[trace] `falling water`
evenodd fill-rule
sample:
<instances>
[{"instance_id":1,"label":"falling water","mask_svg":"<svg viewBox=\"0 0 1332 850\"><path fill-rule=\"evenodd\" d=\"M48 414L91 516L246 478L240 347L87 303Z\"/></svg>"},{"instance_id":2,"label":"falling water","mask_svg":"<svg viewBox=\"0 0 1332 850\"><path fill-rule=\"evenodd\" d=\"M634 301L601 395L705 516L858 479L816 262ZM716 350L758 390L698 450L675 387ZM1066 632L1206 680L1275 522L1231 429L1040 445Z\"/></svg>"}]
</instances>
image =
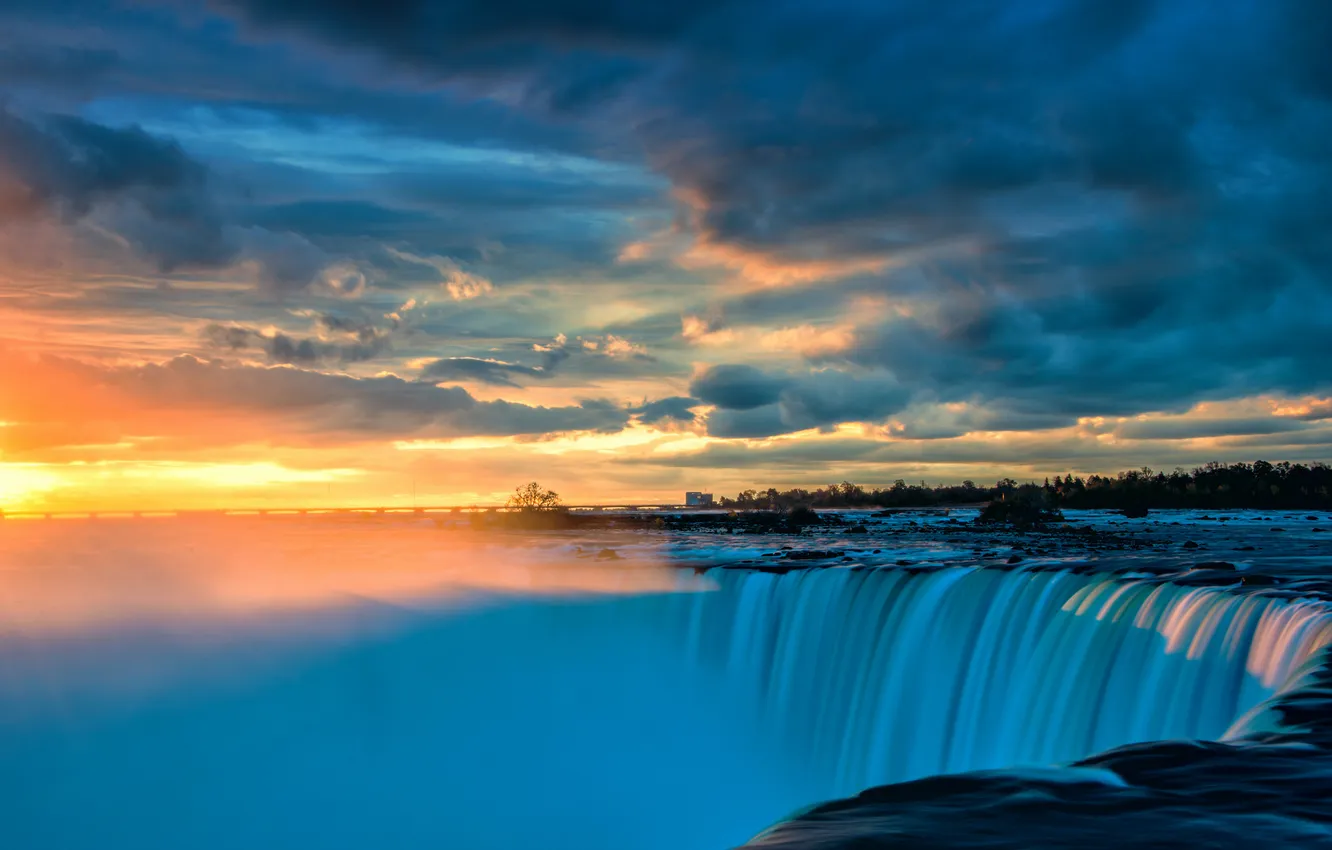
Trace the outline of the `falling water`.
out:
<instances>
[{"instance_id":1,"label":"falling water","mask_svg":"<svg viewBox=\"0 0 1332 850\"><path fill-rule=\"evenodd\" d=\"M918 573L904 570L818 569L779 574L715 569L706 574L719 585L719 593L687 597L688 645L703 664L724 666L727 677L761 696L762 711L786 747L834 794L852 793L867 786L946 772L1071 761L1123 743L1180 738L1220 739L1241 715L1278 691L1299 667L1332 641L1332 618L1324 605L1103 575L957 568Z\"/></svg>"},{"instance_id":2,"label":"falling water","mask_svg":"<svg viewBox=\"0 0 1332 850\"><path fill-rule=\"evenodd\" d=\"M318 847L599 848L717 848L734 845L796 807L890 781L949 771L1070 761L1118 744L1175 737L1222 738L1236 719L1274 694L1332 639L1332 620L1319 603L1065 571L950 568L927 571L838 568L772 573L723 569L706 571L710 592L643 593L601 599L501 601L482 609L400 613L372 610L375 627L328 638L339 615L320 616L320 637L303 641L230 637L197 643L167 631L46 640L0 639L0 795L10 810L0 822L0 845L71 849L100 844L146 848Z\"/></svg>"}]
</instances>

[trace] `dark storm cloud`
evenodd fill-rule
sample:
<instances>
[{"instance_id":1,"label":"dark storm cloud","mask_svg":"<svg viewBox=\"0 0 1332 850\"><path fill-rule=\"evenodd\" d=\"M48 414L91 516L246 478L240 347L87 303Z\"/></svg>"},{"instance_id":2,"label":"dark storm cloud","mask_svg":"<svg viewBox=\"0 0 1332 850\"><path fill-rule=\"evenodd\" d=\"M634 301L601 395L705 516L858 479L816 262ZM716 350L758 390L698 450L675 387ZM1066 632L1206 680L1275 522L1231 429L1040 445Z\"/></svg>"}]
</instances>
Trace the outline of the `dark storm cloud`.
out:
<instances>
[{"instance_id":1,"label":"dark storm cloud","mask_svg":"<svg viewBox=\"0 0 1332 850\"><path fill-rule=\"evenodd\" d=\"M630 413L639 417L642 423L650 425L658 425L670 422L694 422L697 417L692 408L700 406L700 401L694 398L677 396L659 399L651 402L646 402L638 407L630 409Z\"/></svg>"},{"instance_id":2,"label":"dark storm cloud","mask_svg":"<svg viewBox=\"0 0 1332 850\"><path fill-rule=\"evenodd\" d=\"M929 405L920 405L905 410L895 418L902 427L893 435L910 440L941 440L954 438L975 432L992 432L1046 430L1068 427L1076 424L1076 417L1065 414L1023 413L992 406L981 408L968 407L964 410L955 412Z\"/></svg>"},{"instance_id":3,"label":"dark storm cloud","mask_svg":"<svg viewBox=\"0 0 1332 850\"><path fill-rule=\"evenodd\" d=\"M900 411L906 403L909 394L892 376L881 373L854 374L828 369L809 374L770 373L745 365L720 365L696 376L689 390L699 401L719 408L708 416L708 434L720 437L764 437L851 421L876 421Z\"/></svg>"},{"instance_id":4,"label":"dark storm cloud","mask_svg":"<svg viewBox=\"0 0 1332 850\"><path fill-rule=\"evenodd\" d=\"M250 327L235 325L210 324L203 329L204 338L213 348L232 351L259 350L265 353L270 363L308 366L322 364L348 364L372 360L390 351L392 335L390 331L336 317L320 316L319 323L324 328L347 335L342 341L307 337L296 337L278 331L266 332Z\"/></svg>"},{"instance_id":5,"label":"dark storm cloud","mask_svg":"<svg viewBox=\"0 0 1332 850\"><path fill-rule=\"evenodd\" d=\"M425 265L405 261L386 250L386 246L457 261L499 283L558 274L591 280L615 271L615 255L633 231L617 217L630 208L641 211L656 191L640 175L615 172L594 177L554 174L559 168L537 161L523 167L449 163L427 173L390 161L377 166L385 171L369 177L325 174L318 170L227 165L224 173L233 184L247 188L247 198L231 205L233 220L248 231L268 232L318 247L323 262L344 256L384 272L380 281L387 286L414 282L439 273ZM276 202L295 195L305 200Z\"/></svg>"},{"instance_id":6,"label":"dark storm cloud","mask_svg":"<svg viewBox=\"0 0 1332 850\"><path fill-rule=\"evenodd\" d=\"M120 53L110 49L92 49L64 46L12 44L0 48L0 85L50 84L83 86L117 67L121 61Z\"/></svg>"},{"instance_id":7,"label":"dark storm cloud","mask_svg":"<svg viewBox=\"0 0 1332 850\"><path fill-rule=\"evenodd\" d=\"M47 116L39 122L25 120L7 111L0 113L0 149L5 155L4 165L10 178L21 182L27 202L33 209L54 206L73 216L85 215L95 202L122 192L194 190L202 183L205 171L176 144L154 137L136 128L120 130L100 126L73 116ZM23 206L15 205L12 212L23 212Z\"/></svg>"},{"instance_id":8,"label":"dark storm cloud","mask_svg":"<svg viewBox=\"0 0 1332 850\"><path fill-rule=\"evenodd\" d=\"M751 366L743 365L721 365L710 368L693 379L690 388L691 394L705 403L732 410L748 410L775 403L782 390L789 382L789 378L777 375L771 375Z\"/></svg>"},{"instance_id":9,"label":"dark storm cloud","mask_svg":"<svg viewBox=\"0 0 1332 850\"><path fill-rule=\"evenodd\" d=\"M1186 410L1198 401L1269 392L1325 394L1332 386L1326 341L1332 309L1332 165L1325 140L1332 134L1332 9L1322 0L1062 0L1017 4L954 0L634 4L610 0L415 2L220 0L208 8L170 1L115 10L91 0L0 9L12 31L41 18L0 55L0 78L19 86L68 87L72 101L100 91L106 108L172 115L187 130L200 102L255 148L183 139L184 149L146 131L79 129L18 117L3 132L37 167L2 198L8 214L114 215L112 230L166 268L254 258L270 291L304 288L342 256L405 275L369 242L453 258L493 280L594 280L624 242L655 230L769 264L884 259L890 272L866 271L789 290L720 298L727 326L783 327L843 314L857 321L856 346L780 373L733 365L760 355L743 352L694 381L713 433L760 435L897 414L915 436L1064 424L1078 417ZM504 347L441 360L440 374L496 384L660 373L671 364L574 353L549 367L537 353ZM516 320L474 303L432 320L453 335L508 336ZM393 133L459 146L427 163L392 161ZM249 174L252 195L221 204L204 190L207 174ZM677 299L664 299L674 327L656 317L641 324L652 352L678 334ZM879 319L854 313L852 300L871 294L904 308ZM334 129L375 139L374 151L340 151ZM922 411L948 401L986 412L943 420ZM557 313L559 298L504 309ZM680 202L674 218L655 204L668 188ZM621 265L622 280L659 271Z\"/></svg>"},{"instance_id":10,"label":"dark storm cloud","mask_svg":"<svg viewBox=\"0 0 1332 850\"><path fill-rule=\"evenodd\" d=\"M352 334L363 342L380 334L381 331L372 324L362 319L327 313L320 313L315 316L315 322L321 328L328 331Z\"/></svg>"},{"instance_id":11,"label":"dark storm cloud","mask_svg":"<svg viewBox=\"0 0 1332 850\"><path fill-rule=\"evenodd\" d=\"M313 37L375 49L410 66L450 74L507 74L534 92L580 76L592 81L576 104L587 125L613 137L615 121L626 120L653 166L688 200L685 231L709 242L785 261L883 255L911 246L959 241L973 249L933 272L933 291L916 294L944 310L870 329L850 360L894 373L902 384L942 399L1004 404L1020 416L1055 418L1185 408L1193 401L1276 389L1305 393L1329 386L1315 341L1331 307L1332 254L1324 237L1331 224L1328 155L1315 141L1331 132L1327 5L1314 0L1223 4L1080 0L1022 5L910 0L892 4L728 4L641 13L599 4L495 5L479 16L469 4L405 4L370 22L366 6L338 4L320 11L259 2L233 3L256 28L301 29ZM738 410L775 404L775 386L722 386L713 399L740 399ZM599 61L609 83L596 83Z\"/></svg>"},{"instance_id":12,"label":"dark storm cloud","mask_svg":"<svg viewBox=\"0 0 1332 850\"><path fill-rule=\"evenodd\" d=\"M625 408L604 400L583 400L576 405L560 407L529 406L502 400L478 402L476 411L465 417L461 417L456 427L471 429L477 434L503 436L529 436L574 431L619 432L629 423L629 415Z\"/></svg>"},{"instance_id":13,"label":"dark storm cloud","mask_svg":"<svg viewBox=\"0 0 1332 850\"><path fill-rule=\"evenodd\" d=\"M635 377L660 371L661 365L657 359L641 351L623 347L628 344L622 339L620 348L613 347L614 337L592 338L562 336L552 340L513 342L503 348L504 357L460 356L440 358L423 365L420 374L421 379L436 382L461 381L516 387L535 381L556 381L561 378L567 384L618 376Z\"/></svg>"},{"instance_id":14,"label":"dark storm cloud","mask_svg":"<svg viewBox=\"0 0 1332 850\"><path fill-rule=\"evenodd\" d=\"M712 238L779 256L874 251L882 232L907 234L914 240L968 237L984 248L931 271L933 291L915 296L938 305L917 319L892 319L865 332L848 358L861 365L889 369L911 388L955 400L1008 405L1021 414L1055 416L1180 409L1201 398L1234 396L1277 388L1298 394L1328 387L1328 375L1312 345L1329 320L1332 259L1316 232L1328 226L1328 206L1311 200L1328 186L1328 157L1306 145L1332 127L1327 104L1303 101L1267 40L1282 29L1281 6L1251 6L1226 13L1207 6L1137 7L1103 40L1106 5L1066 4L1063 19L1073 33L1062 53L1034 43L1004 67L993 62L1007 24L990 18L984 42L945 45L947 12L922 17L899 38L937 44L937 57L912 75L903 63L914 52L887 50L877 59L898 70L864 78L904 80L903 85L830 91L831 102L860 103L865 121L886 131L882 137L857 139L853 124L756 121L746 127L710 112L702 152L665 163L673 178L700 190L699 228ZM1078 186L1087 208L1068 204L1065 186ZM994 85L961 87L973 70ZM1265 74L1261 87L1246 78L1244 68ZM1226 48L1193 36L1202 28ZM909 123L899 105L919 106ZM765 139L778 146L761 156Z\"/></svg>"},{"instance_id":15,"label":"dark storm cloud","mask_svg":"<svg viewBox=\"0 0 1332 850\"><path fill-rule=\"evenodd\" d=\"M758 34L716 33L692 53L697 60L658 85L677 113L653 123L645 140L654 163L696 198L696 225L707 238L793 258L871 253L960 235L989 236L982 203L988 198L1050 183L1079 181L1092 188L1111 186L1154 197L1176 195L1189 185L1189 170L1179 173L1179 134L1185 122L1168 103L1143 111L1131 95L1105 98L1120 89L1108 67L1104 81L1090 76L1150 21L1154 3L1087 2L1052 4L1055 11L972 2L890 4L842 4L834 15L816 6L786 6L754 18ZM1126 121L1133 121L1132 146L1116 144ZM710 77L725 72L732 86L717 87ZM730 63L723 50L741 50ZM783 57L782 44L796 48Z\"/></svg>"},{"instance_id":16,"label":"dark storm cloud","mask_svg":"<svg viewBox=\"0 0 1332 850\"><path fill-rule=\"evenodd\" d=\"M1332 7L1321 0L1286 0L1290 11L1284 32L1287 41L1279 46L1284 57L1294 65L1297 80L1313 94L1326 99L1332 99L1332 57L1326 47L1332 40Z\"/></svg>"},{"instance_id":17,"label":"dark storm cloud","mask_svg":"<svg viewBox=\"0 0 1332 850\"><path fill-rule=\"evenodd\" d=\"M87 123L125 131L142 122L144 136L179 148L202 167L207 191L144 205L143 192L102 197L94 206L96 226L127 239L131 247L167 271L221 267L243 260L256 260L256 282L268 293L289 294L324 283L320 272L330 264L349 259L364 267L378 262L372 239L465 259L502 244L510 251L495 278L610 265L623 238L607 225L606 209L641 207L660 191L633 174L552 164L549 156L594 151L604 157L613 147L567 122L557 125L501 106L384 73L378 67L267 40L248 44L228 23L206 15L200 7L157 3L114 8L91 1L0 7L0 26L18 46L0 45L0 79L15 86L27 117L64 111L93 113ZM394 162L405 146L327 166L316 160L342 156L328 129L367 137L403 133L421 150L430 145L457 145L466 155L461 162L433 155L423 164ZM584 224L568 213L596 220ZM245 145L261 139L257 152Z\"/></svg>"},{"instance_id":18,"label":"dark storm cloud","mask_svg":"<svg viewBox=\"0 0 1332 850\"><path fill-rule=\"evenodd\" d=\"M890 375L882 373L850 374L825 368L810 375L801 375L780 394L779 406L788 425L793 430L832 425L842 422L875 422L902 411L910 394Z\"/></svg>"},{"instance_id":19,"label":"dark storm cloud","mask_svg":"<svg viewBox=\"0 0 1332 850\"><path fill-rule=\"evenodd\" d=\"M475 381L494 385L516 387L520 385L515 378L522 377L539 379L549 377L550 373L542 368L474 357L440 358L427 364L420 371L421 380L437 382Z\"/></svg>"},{"instance_id":20,"label":"dark storm cloud","mask_svg":"<svg viewBox=\"0 0 1332 850\"><path fill-rule=\"evenodd\" d=\"M1268 452L1280 451L1283 457L1293 455L1293 447L1305 447L1309 451L1301 452L1302 456L1325 462L1332 449L1332 428L1323 427L1303 431L1228 437L1220 442L1228 448L1237 449L1238 453L1249 452L1248 457L1253 455L1253 449L1258 449Z\"/></svg>"},{"instance_id":21,"label":"dark storm cloud","mask_svg":"<svg viewBox=\"0 0 1332 850\"><path fill-rule=\"evenodd\" d=\"M475 60L491 65L522 60L523 50L548 46L654 45L668 43L689 29L703 16L725 4L704 0L659 4L625 2L621 0L565 0L549 3L538 0L460 0L443 4L429 0L403 0L386 4L353 0L218 0L218 6L237 10L245 21L259 27L275 27L317 34L344 44L375 47L391 56L449 69Z\"/></svg>"},{"instance_id":22,"label":"dark storm cloud","mask_svg":"<svg viewBox=\"0 0 1332 850\"><path fill-rule=\"evenodd\" d=\"M760 439L789 432L794 430L784 422L780 408L775 403L759 407L744 409L719 409L710 414L707 419L707 432L710 436L728 439Z\"/></svg>"},{"instance_id":23,"label":"dark storm cloud","mask_svg":"<svg viewBox=\"0 0 1332 850\"><path fill-rule=\"evenodd\" d=\"M72 222L88 216L98 204L125 202L133 206L135 224L126 229L138 248L168 269L185 264L220 264L230 259L221 224L206 188L206 170L176 143L153 136L137 128L110 128L74 116L48 115L30 120L0 109L0 177L7 183L0 199L0 220L17 220L50 213Z\"/></svg>"},{"instance_id":24,"label":"dark storm cloud","mask_svg":"<svg viewBox=\"0 0 1332 850\"><path fill-rule=\"evenodd\" d=\"M1323 355L1318 354L1332 301L1315 285L1306 285L1293 289L1264 310L1218 316L1214 321L1200 320L1200 315L1220 293L1186 299L1126 327L1095 325L1075 296L1065 312L1046 302L1015 304L1011 298L984 297L963 312L941 311L938 322L898 319L861 335L847 359L862 365L888 368L905 384L941 400L993 404L1025 415L1125 416L1148 410L1183 411L1204 398L1250 395L1277 389L1296 394L1318 391L1327 385L1327 373L1317 366Z\"/></svg>"},{"instance_id":25,"label":"dark storm cloud","mask_svg":"<svg viewBox=\"0 0 1332 850\"><path fill-rule=\"evenodd\" d=\"M256 284L273 293L291 293L322 282L337 290L347 284L322 274L338 258L299 234L238 225L228 217L208 168L173 140L160 137L135 126L112 127L69 115L43 114L26 117L0 107L0 223L15 223L49 217L72 226L87 221L97 229L114 234L135 252L165 271L224 268L245 260L254 262Z\"/></svg>"},{"instance_id":26,"label":"dark storm cloud","mask_svg":"<svg viewBox=\"0 0 1332 850\"><path fill-rule=\"evenodd\" d=\"M1265 417L1224 418L1198 418L1132 421L1127 422L1115 429L1118 437L1135 440L1172 440L1217 437L1232 435L1278 435L1307 429L1306 423L1290 418L1269 416Z\"/></svg>"},{"instance_id":27,"label":"dark storm cloud","mask_svg":"<svg viewBox=\"0 0 1332 850\"><path fill-rule=\"evenodd\" d=\"M583 150L594 146L579 127L554 125L489 102L442 90L432 81L403 81L399 75L385 75L383 63L370 63L271 39L255 41L239 37L232 23L206 15L207 4L166 0L143 3L135 0L57 0L53 2L10 1L0 5L0 29L8 38L0 53L12 53L13 85L41 83L52 93L61 82L78 102L93 94L119 99L146 96L152 100L138 105L169 110L199 105L257 110L276 118L308 123L327 117L355 118L369 124L463 144L492 145L500 141L522 149ZM391 11L381 4L373 9L376 15ZM608 145L597 141L595 148L605 154Z\"/></svg>"}]
</instances>

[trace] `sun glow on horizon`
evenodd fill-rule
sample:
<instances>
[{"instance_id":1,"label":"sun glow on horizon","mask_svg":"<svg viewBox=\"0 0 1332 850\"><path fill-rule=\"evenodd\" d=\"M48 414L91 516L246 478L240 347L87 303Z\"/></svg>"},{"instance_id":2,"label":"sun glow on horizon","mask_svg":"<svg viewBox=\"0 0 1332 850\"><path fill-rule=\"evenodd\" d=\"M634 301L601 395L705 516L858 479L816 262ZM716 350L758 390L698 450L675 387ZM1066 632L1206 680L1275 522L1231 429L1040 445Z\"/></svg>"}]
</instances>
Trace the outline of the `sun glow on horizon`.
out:
<instances>
[{"instance_id":1,"label":"sun glow on horizon","mask_svg":"<svg viewBox=\"0 0 1332 850\"><path fill-rule=\"evenodd\" d=\"M62 479L58 474L38 465L0 462L0 509L21 509L39 503L44 494L62 487Z\"/></svg>"},{"instance_id":2,"label":"sun glow on horizon","mask_svg":"<svg viewBox=\"0 0 1332 850\"><path fill-rule=\"evenodd\" d=\"M28 510L65 511L136 511L238 508L247 500L245 494L293 485L313 485L352 481L365 474L363 470L343 468L297 469L273 461L221 462L99 460L94 462L78 461L61 464L0 463L0 509L14 512Z\"/></svg>"}]
</instances>

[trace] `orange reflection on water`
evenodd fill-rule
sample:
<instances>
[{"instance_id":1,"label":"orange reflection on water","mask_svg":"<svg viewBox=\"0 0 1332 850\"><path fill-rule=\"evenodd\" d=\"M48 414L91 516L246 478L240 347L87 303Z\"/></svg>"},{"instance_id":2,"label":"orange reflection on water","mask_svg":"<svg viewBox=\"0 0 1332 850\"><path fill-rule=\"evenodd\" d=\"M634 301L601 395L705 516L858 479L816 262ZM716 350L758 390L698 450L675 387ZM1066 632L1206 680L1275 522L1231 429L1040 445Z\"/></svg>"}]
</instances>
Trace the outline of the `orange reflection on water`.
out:
<instances>
[{"instance_id":1,"label":"orange reflection on water","mask_svg":"<svg viewBox=\"0 0 1332 850\"><path fill-rule=\"evenodd\" d=\"M402 606L450 603L491 595L556 596L666 592L692 589L691 576L646 558L601 553L634 542L627 538L582 539L481 533L461 528L438 528L428 520L372 517L240 517L0 521L0 622L19 630L66 630L122 622L184 621L334 605L366 599Z\"/></svg>"}]
</instances>

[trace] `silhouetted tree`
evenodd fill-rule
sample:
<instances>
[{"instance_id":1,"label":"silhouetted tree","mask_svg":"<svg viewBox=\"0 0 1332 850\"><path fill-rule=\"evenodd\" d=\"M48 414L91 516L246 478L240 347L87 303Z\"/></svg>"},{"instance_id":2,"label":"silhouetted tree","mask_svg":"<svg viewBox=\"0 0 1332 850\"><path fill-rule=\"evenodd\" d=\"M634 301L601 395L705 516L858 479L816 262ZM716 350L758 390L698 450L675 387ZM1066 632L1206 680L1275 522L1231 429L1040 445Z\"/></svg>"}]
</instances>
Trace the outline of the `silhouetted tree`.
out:
<instances>
[{"instance_id":1,"label":"silhouetted tree","mask_svg":"<svg viewBox=\"0 0 1332 850\"><path fill-rule=\"evenodd\" d=\"M1035 484L1023 484L1010 493L1006 493L1004 498L991 501L983 510L978 519L982 522L991 523L1007 523L1021 529L1044 525L1045 523L1062 521L1063 517L1056 504L1056 498L1051 488L1039 486Z\"/></svg>"},{"instance_id":2,"label":"silhouetted tree","mask_svg":"<svg viewBox=\"0 0 1332 850\"><path fill-rule=\"evenodd\" d=\"M1271 463L1260 460L1250 464L1209 463L1190 472L1177 468L1168 474L1145 467L1111 476L1091 475L1085 478L1069 473L1042 484L1028 484L1046 495L1053 508L1090 509L1116 509L1140 516L1149 509L1168 508L1222 509L1226 508L1311 509L1332 510L1332 468L1324 464ZM734 499L720 498L722 508L788 511L794 508L880 507L893 508L976 504L1007 499L1021 489L1013 478L1003 478L992 487L980 487L968 479L960 485L928 486L924 483L912 485L899 478L886 488L867 488L846 481L815 490L745 490Z\"/></svg>"},{"instance_id":3,"label":"silhouetted tree","mask_svg":"<svg viewBox=\"0 0 1332 850\"><path fill-rule=\"evenodd\" d=\"M507 500L507 508L528 512L554 511L563 507L559 495L553 491L544 489L535 481L516 489L515 493Z\"/></svg>"}]
</instances>

